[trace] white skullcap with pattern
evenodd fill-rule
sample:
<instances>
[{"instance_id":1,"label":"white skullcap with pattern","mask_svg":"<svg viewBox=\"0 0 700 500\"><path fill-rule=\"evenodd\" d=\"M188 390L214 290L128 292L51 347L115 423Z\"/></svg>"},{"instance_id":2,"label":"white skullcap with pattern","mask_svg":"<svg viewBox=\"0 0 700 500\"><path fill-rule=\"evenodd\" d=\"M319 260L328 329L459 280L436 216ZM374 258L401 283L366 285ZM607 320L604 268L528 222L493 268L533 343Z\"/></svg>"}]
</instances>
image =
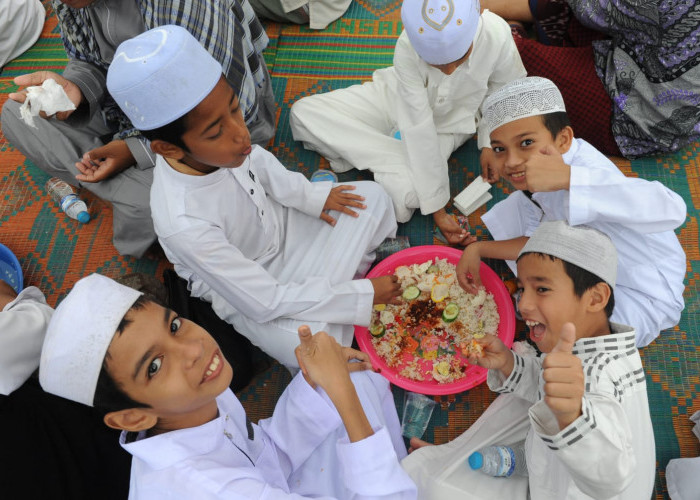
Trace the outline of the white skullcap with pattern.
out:
<instances>
[{"instance_id":1,"label":"white skullcap with pattern","mask_svg":"<svg viewBox=\"0 0 700 500\"><path fill-rule=\"evenodd\" d=\"M473 41L478 25L480 17L480 0L404 0L402 6L401 13L404 29L414 49L425 62L432 65L438 65L447 64L458 60L466 54Z\"/></svg>"},{"instance_id":2,"label":"white skullcap with pattern","mask_svg":"<svg viewBox=\"0 0 700 500\"><path fill-rule=\"evenodd\" d=\"M482 119L489 134L499 127L507 123L523 118L557 112L566 112L565 105L560 91L552 81L541 77L528 77L512 81L487 97L482 105Z\"/></svg>"},{"instance_id":3,"label":"white skullcap with pattern","mask_svg":"<svg viewBox=\"0 0 700 500\"><path fill-rule=\"evenodd\" d=\"M606 282L613 290L615 286L618 262L616 249L610 238L605 234L593 228L584 225L570 226L565 220L542 222L529 239L520 252L518 258L526 253L540 253L552 256L579 267L591 273Z\"/></svg>"},{"instance_id":4,"label":"white skullcap with pattern","mask_svg":"<svg viewBox=\"0 0 700 500\"><path fill-rule=\"evenodd\" d=\"M149 30L121 43L117 49L107 74L107 88L115 101L138 130L152 130L171 123L196 107L212 90L222 76L222 67L186 29L175 25L165 25Z\"/></svg>"},{"instance_id":5,"label":"white skullcap with pattern","mask_svg":"<svg viewBox=\"0 0 700 500\"><path fill-rule=\"evenodd\" d=\"M39 377L42 388L48 392L92 407L98 379L108 348L122 319L142 293L99 274L91 274L77 282L71 291L57 307L47 328L41 355Z\"/></svg>"}]
</instances>

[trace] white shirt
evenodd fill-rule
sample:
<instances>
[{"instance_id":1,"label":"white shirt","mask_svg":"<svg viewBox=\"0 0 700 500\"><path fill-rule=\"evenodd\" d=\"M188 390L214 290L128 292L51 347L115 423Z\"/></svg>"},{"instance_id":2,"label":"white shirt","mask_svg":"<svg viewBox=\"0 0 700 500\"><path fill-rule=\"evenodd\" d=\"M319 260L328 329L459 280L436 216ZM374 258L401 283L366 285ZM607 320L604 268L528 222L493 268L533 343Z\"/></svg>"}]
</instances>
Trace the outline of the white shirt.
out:
<instances>
[{"instance_id":1,"label":"white shirt","mask_svg":"<svg viewBox=\"0 0 700 500\"><path fill-rule=\"evenodd\" d=\"M531 235L543 220L566 220L571 225L588 225L608 235L615 245L618 255L617 281L615 288L615 307L611 320L633 325L637 332L639 346L645 346L655 339L662 330L677 325L684 306L683 294L686 265L685 254L673 230L684 223L687 215L685 202L680 196L659 182L626 176L607 158L584 140L575 139L570 148L563 156L564 162L571 166L570 190L533 193L532 198L539 207L521 191L515 192L489 210L482 219L495 240L504 240ZM515 272L515 262L508 261L509 266Z\"/></svg>"},{"instance_id":2,"label":"white shirt","mask_svg":"<svg viewBox=\"0 0 700 500\"><path fill-rule=\"evenodd\" d=\"M15 299L7 304L0 312L0 394L8 395L22 385L39 366L40 356L46 329L53 313L53 309L47 305L44 295L37 287L31 286L22 290Z\"/></svg>"},{"instance_id":3,"label":"white shirt","mask_svg":"<svg viewBox=\"0 0 700 500\"><path fill-rule=\"evenodd\" d=\"M496 392L510 392L534 404L529 410L531 427L525 443L530 493L532 500L565 500L600 498L623 500L650 499L655 479L655 445L646 389L646 381L641 359L635 345L635 331L624 325L612 324L614 334L599 337L579 339L574 345L573 353L581 359L585 378L585 391L582 403L582 415L568 426L560 431L554 416L543 400L542 357L522 357L514 353L514 369L505 381L499 371L490 370L488 376L489 387Z\"/></svg>"},{"instance_id":4,"label":"white shirt","mask_svg":"<svg viewBox=\"0 0 700 500\"><path fill-rule=\"evenodd\" d=\"M239 313L259 323L264 323L280 317L345 324L367 324L370 319L374 291L370 280L351 280L335 283L327 277L310 275L295 281L284 281L278 277L291 271L285 268L285 261L303 251L302 259L312 263L322 258L333 259L333 255L323 255L324 248L299 248L295 242L304 239L303 228L294 225L297 234L287 235L287 228L295 216L305 214L317 220L332 187L329 182L311 183L301 174L287 170L271 153L254 145L248 161L240 167L229 169L222 168L202 177L179 173L169 166L162 157L158 157L151 194L151 205L155 230L166 254L180 276L187 280L195 297L211 297L213 291ZM354 247L348 246L346 251L355 251Z\"/></svg>"},{"instance_id":5,"label":"white shirt","mask_svg":"<svg viewBox=\"0 0 700 500\"><path fill-rule=\"evenodd\" d=\"M377 424L370 407L364 404L365 396L371 397L376 404L389 402L394 418L389 428L375 426L375 434L359 442L350 443L339 416L325 393L312 389L300 374L294 378L277 403L273 416L256 425L249 422L239 401L229 389L217 398L219 418L198 427L174 431L125 444L126 433L122 433L121 444L133 457L129 498L133 500L182 499L212 500L229 499L345 498L350 499L416 499L415 486L400 466L395 448L404 444L397 442L398 419L387 383L377 374L358 372L352 376L372 424Z\"/></svg>"},{"instance_id":6,"label":"white shirt","mask_svg":"<svg viewBox=\"0 0 700 500\"><path fill-rule=\"evenodd\" d=\"M480 119L479 108L486 97L510 81L527 76L507 23L498 16L488 11L484 11L479 21L470 56L449 76L423 61L413 48L406 33L402 33L396 43L393 67L377 70L372 77L374 81L384 81L395 90L391 107L407 153L409 172L419 199L421 212L425 214L432 213L445 206L450 196L447 162L440 151L438 134L460 134L468 137L476 133ZM479 148L490 145L488 134L482 131L479 135Z\"/></svg>"}]
</instances>

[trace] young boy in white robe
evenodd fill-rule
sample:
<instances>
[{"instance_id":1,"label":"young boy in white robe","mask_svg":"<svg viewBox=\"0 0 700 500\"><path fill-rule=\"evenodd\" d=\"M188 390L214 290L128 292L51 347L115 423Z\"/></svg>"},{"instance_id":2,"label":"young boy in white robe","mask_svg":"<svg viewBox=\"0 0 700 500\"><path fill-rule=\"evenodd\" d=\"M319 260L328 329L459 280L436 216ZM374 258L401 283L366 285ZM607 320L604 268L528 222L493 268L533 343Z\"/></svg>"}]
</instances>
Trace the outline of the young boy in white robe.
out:
<instances>
[{"instance_id":1,"label":"young boy in white robe","mask_svg":"<svg viewBox=\"0 0 700 500\"><path fill-rule=\"evenodd\" d=\"M130 500L289 498L416 499L415 486L397 461L405 454L396 412L388 382L378 374L363 370L370 365L366 354L342 346L322 331L313 336L307 326L300 328L296 353L301 369L279 399L272 417L253 425L246 417L245 411L229 387L233 371L211 336L201 327L152 302L144 300L141 293L96 273L80 280L56 309L43 344L40 371L41 386L48 392L97 408L103 412L106 425L123 430L119 442L133 456L129 496Z\"/></svg>"},{"instance_id":2,"label":"young boy in white robe","mask_svg":"<svg viewBox=\"0 0 700 500\"><path fill-rule=\"evenodd\" d=\"M452 153L478 131L482 164L491 162L488 134L481 131L479 108L485 97L509 81L526 75L507 22L487 11L480 15L479 0L404 0L401 11L404 30L396 43L393 66L375 71L371 82L304 98L296 102L291 109L290 123L295 140L302 141L307 149L316 151L328 159L333 170L339 173L353 168L370 170L392 198L398 222L407 222L418 207L423 215L432 214L435 223L451 243L461 243L468 235L444 209L450 198L450 191L447 161Z\"/></svg>"},{"instance_id":3,"label":"young boy in white robe","mask_svg":"<svg viewBox=\"0 0 700 500\"><path fill-rule=\"evenodd\" d=\"M343 345L351 345L354 324L369 325L373 304L395 301L400 289L394 276L360 280L375 258L375 249L385 238L395 236L396 225L390 199L378 184L371 182L334 185L330 182L310 183L302 174L288 171L270 152L252 145L234 92L221 75L221 67L185 29L163 25L121 44L108 71L107 86L118 104L151 143L151 148L158 154L151 191L151 209L158 240L179 276L188 281L192 294L211 303L216 313L259 347L288 367L296 367L297 328L306 323L315 331L326 331Z\"/></svg>"},{"instance_id":4,"label":"young boy in white robe","mask_svg":"<svg viewBox=\"0 0 700 500\"><path fill-rule=\"evenodd\" d=\"M489 133L496 171L517 190L481 217L495 241L478 241L471 237L457 268L460 284L469 291L480 285L478 268L481 257L506 259L511 269L515 270L514 259L529 237L543 220L565 220L572 225L586 224L607 234L616 246L619 260L616 287L616 305L611 320L634 326L639 347L646 346L656 338L661 331L677 324L684 306L683 292L687 258L673 230L685 222L687 212L683 198L659 182L625 176L611 161L585 141L574 137L559 90L551 81L535 76L509 83L489 97L483 104L483 120Z\"/></svg>"},{"instance_id":5,"label":"young boy in white robe","mask_svg":"<svg viewBox=\"0 0 700 500\"><path fill-rule=\"evenodd\" d=\"M469 360L488 369L488 385L494 391L510 394L527 404L506 416L514 425L524 417L529 419L525 448L530 499L548 500L601 498L623 500L649 499L652 494L655 476L655 443L646 390L646 381L640 356L635 344L635 328L609 321L615 302L617 261L615 247L609 237L595 229L584 226L572 227L562 220L541 223L521 250L517 259L518 286L521 292L519 311L529 328L529 337L544 355L521 356L510 350L495 335L479 340L484 353ZM436 498L422 491L433 491L431 474L451 466L447 462L472 453L474 444L491 436L477 436L478 422L453 442L438 447L426 446L412 453L402 464L418 484L420 498ZM482 472L464 470L465 479L479 482ZM479 420L493 418L488 410ZM497 498L527 498L524 491L521 496ZM414 447L424 444L414 440Z\"/></svg>"}]
</instances>

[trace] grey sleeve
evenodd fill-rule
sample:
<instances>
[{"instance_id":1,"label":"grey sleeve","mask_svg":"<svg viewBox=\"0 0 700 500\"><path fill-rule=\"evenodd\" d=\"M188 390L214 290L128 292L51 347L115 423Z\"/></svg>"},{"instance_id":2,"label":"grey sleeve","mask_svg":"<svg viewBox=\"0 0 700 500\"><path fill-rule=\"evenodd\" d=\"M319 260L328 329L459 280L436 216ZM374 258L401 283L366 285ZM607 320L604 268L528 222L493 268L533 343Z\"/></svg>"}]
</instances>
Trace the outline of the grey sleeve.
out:
<instances>
[{"instance_id":1,"label":"grey sleeve","mask_svg":"<svg viewBox=\"0 0 700 500\"><path fill-rule=\"evenodd\" d=\"M101 107L106 91L106 72L103 70L87 62L75 60L70 60L67 65L63 73L63 77L74 83L80 88L85 100L83 104L79 107L79 111L72 114L68 119L70 125L79 126L85 124L95 113L100 111Z\"/></svg>"},{"instance_id":2,"label":"grey sleeve","mask_svg":"<svg viewBox=\"0 0 700 500\"><path fill-rule=\"evenodd\" d=\"M125 141L135 160L135 167L141 170L145 170L154 167L156 155L151 151L150 144L144 137L139 136L125 138Z\"/></svg>"}]
</instances>

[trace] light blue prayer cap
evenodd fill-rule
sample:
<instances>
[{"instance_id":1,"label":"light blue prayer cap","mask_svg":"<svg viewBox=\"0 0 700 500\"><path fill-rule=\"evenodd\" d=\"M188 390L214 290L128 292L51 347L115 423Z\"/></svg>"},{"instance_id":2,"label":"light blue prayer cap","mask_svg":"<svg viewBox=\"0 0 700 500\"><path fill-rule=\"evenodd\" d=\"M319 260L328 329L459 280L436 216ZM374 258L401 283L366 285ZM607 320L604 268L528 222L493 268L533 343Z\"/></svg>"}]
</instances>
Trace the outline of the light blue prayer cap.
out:
<instances>
[{"instance_id":1,"label":"light blue prayer cap","mask_svg":"<svg viewBox=\"0 0 700 500\"><path fill-rule=\"evenodd\" d=\"M480 0L403 0L401 14L404 28L413 48L424 61L432 65L439 65L451 63L463 57L467 52L474 39L480 17Z\"/></svg>"},{"instance_id":2,"label":"light blue prayer cap","mask_svg":"<svg viewBox=\"0 0 700 500\"><path fill-rule=\"evenodd\" d=\"M185 115L207 97L222 76L222 67L186 29L175 25L165 25L150 30L120 44L110 65L107 76L107 88L118 105L131 121L135 128L142 130L152 130L168 124Z\"/></svg>"}]
</instances>

